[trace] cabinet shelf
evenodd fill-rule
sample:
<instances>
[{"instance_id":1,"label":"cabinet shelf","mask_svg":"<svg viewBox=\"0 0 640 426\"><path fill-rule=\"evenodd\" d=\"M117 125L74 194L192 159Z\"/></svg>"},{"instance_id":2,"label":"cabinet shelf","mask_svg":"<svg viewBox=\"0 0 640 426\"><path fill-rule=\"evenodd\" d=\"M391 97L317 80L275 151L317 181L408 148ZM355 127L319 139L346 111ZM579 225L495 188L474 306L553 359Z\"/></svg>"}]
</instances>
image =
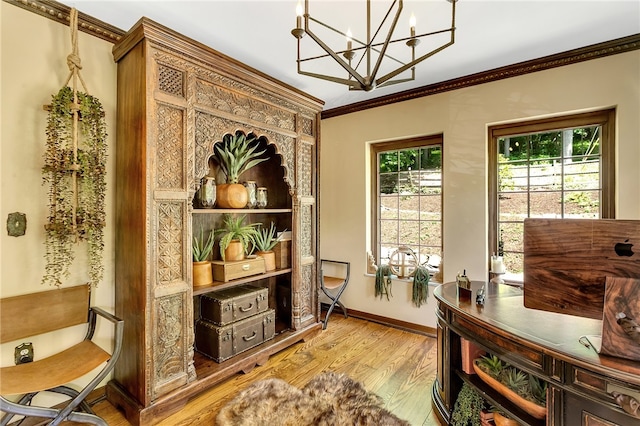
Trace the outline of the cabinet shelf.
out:
<instances>
[{"instance_id":1,"label":"cabinet shelf","mask_svg":"<svg viewBox=\"0 0 640 426\"><path fill-rule=\"evenodd\" d=\"M228 288L257 281L263 279L277 276L289 273L293 270L290 267L285 269L279 269L261 274L238 279L226 282L214 281L211 285L195 287L192 294L195 296L205 294L209 292Z\"/></svg>"},{"instance_id":2,"label":"cabinet shelf","mask_svg":"<svg viewBox=\"0 0 640 426\"><path fill-rule=\"evenodd\" d=\"M485 400L494 406L499 407L511 417L515 419L522 424L534 426L545 426L545 419L537 419L524 411L515 405L505 397L485 383L476 374L470 375L456 369L456 373L461 379L479 392Z\"/></svg>"},{"instance_id":3,"label":"cabinet shelf","mask_svg":"<svg viewBox=\"0 0 640 426\"><path fill-rule=\"evenodd\" d=\"M234 214L232 213L240 214L238 213L247 214L267 214L288 213L292 213L292 208L274 209L197 209L193 208L193 214L222 214L227 213Z\"/></svg>"}]
</instances>

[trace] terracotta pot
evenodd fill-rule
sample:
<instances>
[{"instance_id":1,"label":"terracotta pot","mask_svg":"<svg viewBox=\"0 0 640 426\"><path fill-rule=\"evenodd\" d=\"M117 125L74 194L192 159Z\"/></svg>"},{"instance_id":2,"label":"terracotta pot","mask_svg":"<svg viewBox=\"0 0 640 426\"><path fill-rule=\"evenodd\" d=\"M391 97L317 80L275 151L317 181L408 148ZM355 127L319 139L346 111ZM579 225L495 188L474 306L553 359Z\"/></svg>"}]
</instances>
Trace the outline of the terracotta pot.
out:
<instances>
[{"instance_id":1,"label":"terracotta pot","mask_svg":"<svg viewBox=\"0 0 640 426\"><path fill-rule=\"evenodd\" d=\"M211 285L213 281L212 270L211 262L207 261L202 261L200 262L193 262L193 286L196 287Z\"/></svg>"},{"instance_id":2,"label":"terracotta pot","mask_svg":"<svg viewBox=\"0 0 640 426\"><path fill-rule=\"evenodd\" d=\"M227 247L224 252L225 256L224 260L228 262L231 261L240 261L245 259L244 248L240 240L232 240Z\"/></svg>"},{"instance_id":3,"label":"terracotta pot","mask_svg":"<svg viewBox=\"0 0 640 426\"><path fill-rule=\"evenodd\" d=\"M504 416L497 412L495 412L494 415L493 419L496 426L518 426L520 425L516 420L504 417Z\"/></svg>"},{"instance_id":4,"label":"terracotta pot","mask_svg":"<svg viewBox=\"0 0 640 426\"><path fill-rule=\"evenodd\" d=\"M216 201L219 208L229 208L238 209L243 208L247 205L248 197L247 189L241 184L218 184L216 192Z\"/></svg>"},{"instance_id":5,"label":"terracotta pot","mask_svg":"<svg viewBox=\"0 0 640 426\"><path fill-rule=\"evenodd\" d=\"M534 417L540 419L545 419L547 412L546 406L541 406L522 397L514 391L491 376L483 370L477 365L477 360L475 360L473 366L474 369L479 378L512 402Z\"/></svg>"},{"instance_id":6,"label":"terracotta pot","mask_svg":"<svg viewBox=\"0 0 640 426\"><path fill-rule=\"evenodd\" d=\"M264 259L265 263L265 270L268 271L272 271L276 269L276 259L275 252L273 251L258 251L257 250L256 255L261 257Z\"/></svg>"}]
</instances>

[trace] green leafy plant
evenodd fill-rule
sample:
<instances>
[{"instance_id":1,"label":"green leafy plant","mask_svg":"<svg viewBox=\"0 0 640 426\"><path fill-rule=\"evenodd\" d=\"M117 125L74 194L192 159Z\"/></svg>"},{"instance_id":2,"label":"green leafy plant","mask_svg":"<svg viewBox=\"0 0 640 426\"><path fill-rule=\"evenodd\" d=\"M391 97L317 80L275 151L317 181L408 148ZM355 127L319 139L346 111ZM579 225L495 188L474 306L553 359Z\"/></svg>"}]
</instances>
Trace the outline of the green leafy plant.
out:
<instances>
[{"instance_id":1,"label":"green leafy plant","mask_svg":"<svg viewBox=\"0 0 640 426\"><path fill-rule=\"evenodd\" d=\"M271 222L270 228L266 228L260 225L256 233L252 238L253 249L259 251L265 252L272 251L276 244L281 240L281 236L277 236L277 232L275 226L273 222Z\"/></svg>"},{"instance_id":2,"label":"green leafy plant","mask_svg":"<svg viewBox=\"0 0 640 426\"><path fill-rule=\"evenodd\" d=\"M494 355L485 355L480 358L476 361L479 367L495 378L499 379L506 364L499 358Z\"/></svg>"},{"instance_id":3,"label":"green leafy plant","mask_svg":"<svg viewBox=\"0 0 640 426\"><path fill-rule=\"evenodd\" d=\"M62 285L61 279L70 276L70 267L74 259L74 245L78 242L86 242L89 280L91 285L97 285L102 279L104 273L103 256L104 244L103 231L106 220L105 205L106 183L107 137L105 115L102 105L98 99L81 92L75 92L69 87L63 87L52 99L48 117L46 133L47 138L42 171L43 175L43 184L49 184L49 210L47 222L45 226L45 271L41 283L58 286ZM77 125L78 133L74 132L74 111L78 113Z\"/></svg>"},{"instance_id":4,"label":"green leafy plant","mask_svg":"<svg viewBox=\"0 0 640 426\"><path fill-rule=\"evenodd\" d=\"M247 138L242 132L238 131L235 135L226 134L222 142L215 144L214 148L216 155L220 162L220 166L227 177L227 183L232 184L237 184L241 174L269 158L260 158L267 150L258 151L259 144L253 136Z\"/></svg>"},{"instance_id":5,"label":"green leafy plant","mask_svg":"<svg viewBox=\"0 0 640 426\"><path fill-rule=\"evenodd\" d=\"M529 388L532 396L535 402L543 406L547 405L546 404L547 396L547 382L538 378L538 377L529 373Z\"/></svg>"},{"instance_id":6,"label":"green leafy plant","mask_svg":"<svg viewBox=\"0 0 640 426\"><path fill-rule=\"evenodd\" d=\"M224 252L232 240L239 240L246 254L250 246L258 232L256 228L261 223L254 223L246 225L244 223L246 216L235 216L231 214L225 214L223 220L223 228L216 231L223 234L219 242L222 259L225 260L225 256Z\"/></svg>"},{"instance_id":7,"label":"green leafy plant","mask_svg":"<svg viewBox=\"0 0 640 426\"><path fill-rule=\"evenodd\" d=\"M193 239L192 251L193 253L193 262L199 262L206 261L210 256L215 242L214 231L210 231L205 242L204 235L204 230L201 228L199 237L194 236Z\"/></svg>"},{"instance_id":8,"label":"green leafy plant","mask_svg":"<svg viewBox=\"0 0 640 426\"><path fill-rule=\"evenodd\" d=\"M485 407L485 402L481 395L465 382L464 382L455 402L450 424L453 426L480 426L481 424L480 412Z\"/></svg>"},{"instance_id":9,"label":"green leafy plant","mask_svg":"<svg viewBox=\"0 0 640 426\"><path fill-rule=\"evenodd\" d=\"M529 383L528 376L522 371L515 368L508 368L503 375L504 376L503 381L507 386L518 394L523 395L527 392L529 387Z\"/></svg>"}]
</instances>

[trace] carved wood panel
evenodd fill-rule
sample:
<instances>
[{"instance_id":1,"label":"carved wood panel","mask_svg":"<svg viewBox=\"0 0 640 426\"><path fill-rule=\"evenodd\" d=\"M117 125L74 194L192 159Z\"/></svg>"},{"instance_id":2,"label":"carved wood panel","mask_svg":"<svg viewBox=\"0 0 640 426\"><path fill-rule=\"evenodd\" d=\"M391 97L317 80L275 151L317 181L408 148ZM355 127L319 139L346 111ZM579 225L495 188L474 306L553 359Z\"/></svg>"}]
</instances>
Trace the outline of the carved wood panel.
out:
<instances>
[{"instance_id":1,"label":"carved wood panel","mask_svg":"<svg viewBox=\"0 0 640 426\"><path fill-rule=\"evenodd\" d=\"M157 181L157 187L165 189L185 189L185 183L183 180L185 175L183 166L185 156L184 147L184 111L180 109L160 103L157 106L157 145L156 149L157 163L156 173Z\"/></svg>"}]
</instances>

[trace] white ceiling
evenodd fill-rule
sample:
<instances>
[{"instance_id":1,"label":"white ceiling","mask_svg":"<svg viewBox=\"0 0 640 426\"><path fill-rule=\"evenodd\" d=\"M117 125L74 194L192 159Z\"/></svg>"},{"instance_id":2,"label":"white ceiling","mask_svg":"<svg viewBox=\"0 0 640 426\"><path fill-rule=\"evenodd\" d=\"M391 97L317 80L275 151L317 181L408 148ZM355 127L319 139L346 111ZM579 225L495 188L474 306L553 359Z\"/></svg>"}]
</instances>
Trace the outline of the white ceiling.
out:
<instances>
[{"instance_id":1,"label":"white ceiling","mask_svg":"<svg viewBox=\"0 0 640 426\"><path fill-rule=\"evenodd\" d=\"M455 44L417 65L415 81L375 89L371 92L349 91L346 86L296 74L296 40L290 32L295 25L295 8L298 0L90 0L65 0L60 2L123 30L129 30L143 15L153 20L314 96L325 101L325 110L401 91L444 81L617 38L640 33L640 0L459 0L457 4ZM365 0L310 0L311 15L342 31L351 28L354 39L366 39L366 35L359 29L366 20ZM408 37L408 17L412 12L417 16L417 33L449 28L451 4L444 0L405 0L394 38ZM388 9L391 0L372 0L372 25L377 27L377 8ZM314 56L309 36L303 38L305 51L302 56ZM345 41L341 36L332 48L338 51L345 48ZM334 64L319 64L328 69ZM429 46L425 40L418 48ZM340 77L347 77L343 70Z\"/></svg>"}]
</instances>

